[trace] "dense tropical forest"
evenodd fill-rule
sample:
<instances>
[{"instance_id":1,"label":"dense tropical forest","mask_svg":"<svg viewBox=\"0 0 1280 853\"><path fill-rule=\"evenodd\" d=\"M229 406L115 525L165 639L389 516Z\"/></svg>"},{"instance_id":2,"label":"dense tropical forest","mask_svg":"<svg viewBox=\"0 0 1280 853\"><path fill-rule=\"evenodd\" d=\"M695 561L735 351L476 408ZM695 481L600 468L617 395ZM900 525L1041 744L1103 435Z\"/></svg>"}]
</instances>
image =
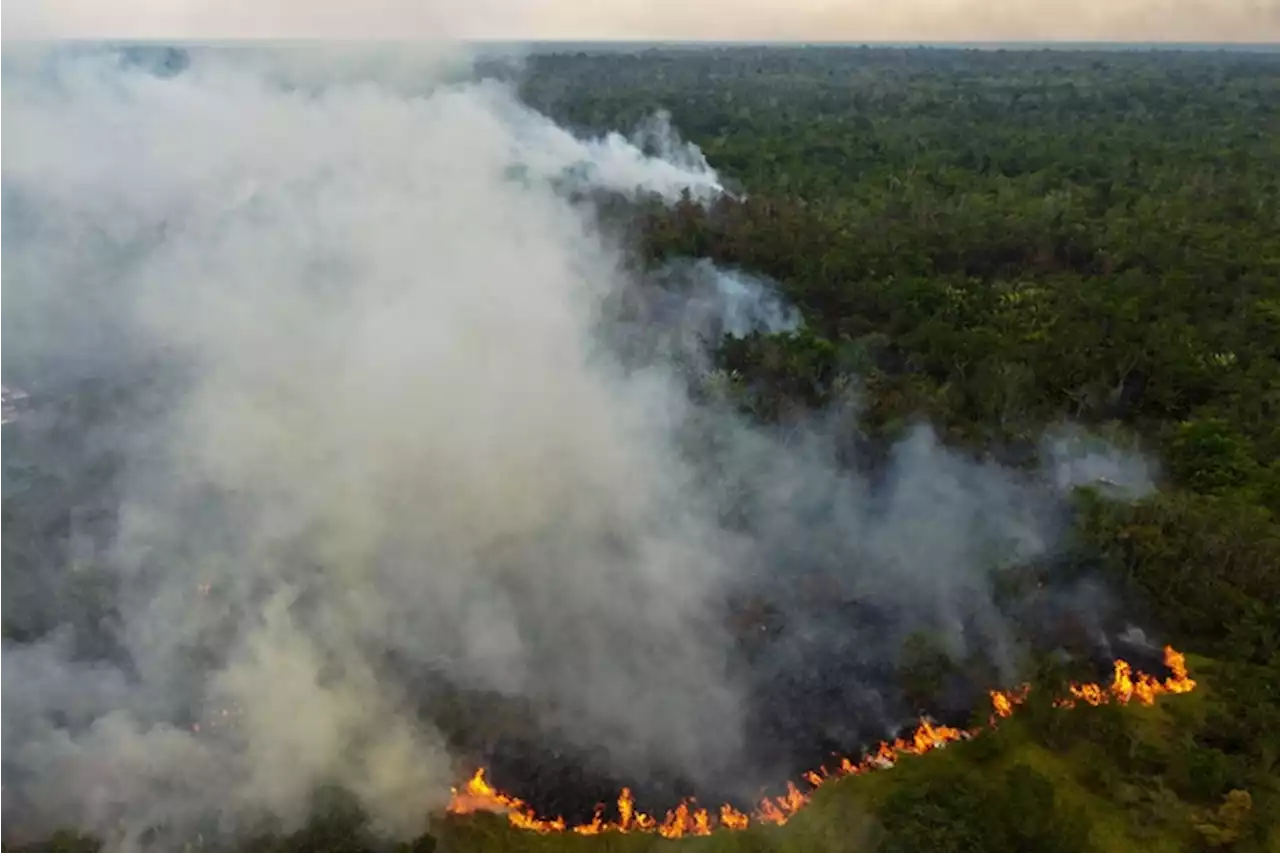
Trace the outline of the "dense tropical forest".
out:
<instances>
[{"instance_id":1,"label":"dense tropical forest","mask_svg":"<svg viewBox=\"0 0 1280 853\"><path fill-rule=\"evenodd\" d=\"M740 195L711 203L627 208L617 221L640 263L698 256L770 276L804 315L802 331L727 340L717 356L743 410L763 422L784 424L826 407L853 377L864 409L858 450L873 458L914 423L927 419L951 446L1017 463L1053 423L1075 421L1143 450L1161 464L1160 490L1135 504L1108 501L1088 489L1077 494L1070 546L1141 611L1144 628L1186 653L1198 690L1148 707L1080 707L1066 714L1048 702L1082 672L1047 656L1028 676L1035 686L1026 709L981 738L826 788L787 826L671 842L650 836L543 836L518 832L490 814L449 819L412 846L419 850L635 850L667 847L735 851L1280 851L1280 136L1280 57L1252 53L742 47L535 55L519 72L526 102L573 129L593 133L632 126L661 109ZM301 836L261 842L261 850L375 850L356 818L334 811ZM926 648L907 678L925 706L952 663ZM5 561L12 559L10 496L5 497ZM45 849L72 849L70 836Z\"/></svg>"}]
</instances>

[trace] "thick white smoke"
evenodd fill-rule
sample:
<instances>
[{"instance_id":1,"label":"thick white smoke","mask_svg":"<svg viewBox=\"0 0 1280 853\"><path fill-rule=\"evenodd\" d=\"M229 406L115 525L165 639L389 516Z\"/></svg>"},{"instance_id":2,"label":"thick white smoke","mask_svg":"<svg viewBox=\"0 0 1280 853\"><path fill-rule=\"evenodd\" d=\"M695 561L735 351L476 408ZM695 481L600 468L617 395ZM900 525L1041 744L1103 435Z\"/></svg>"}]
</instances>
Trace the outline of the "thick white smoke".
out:
<instances>
[{"instance_id":1,"label":"thick white smoke","mask_svg":"<svg viewBox=\"0 0 1280 853\"><path fill-rule=\"evenodd\" d=\"M237 829L267 817L297 826L317 784L343 781L388 834L414 834L457 776L441 736L414 707L413 672L530 700L541 726L597 750L601 763L625 773L668 767L693 776L722 774L740 755L742 686L727 674L730 639L718 617L717 597L736 581L816 561L878 600L909 596L944 627L974 610L990 621L978 643L1002 638L984 578L989 565L1046 551L1059 514L1055 500L1019 476L952 456L923 429L899 449L886 487L835 471L829 436L818 429L785 443L720 407L696 408L677 373L658 357L638 368L615 357L600 327L601 304L627 282L618 252L598 231L590 205L567 200L563 184L710 198L721 185L701 154L653 126L665 158L650 157L620 136L580 140L521 105L503 85L370 73L306 79L304 64L210 49L192 51L190 68L166 78L95 52L48 56L5 74L5 357L20 384L146 367L166 402L125 421L118 527L109 550L88 555L95 599L57 598L54 633L4 641L5 831L12 836L72 824L104 835L115 848L165 844L194 828ZM800 318L747 274L703 268L689 305L699 331L739 333L793 329ZM4 609L51 608L52 580L25 577ZM708 423L717 450L691 457L688 423ZM1090 456L1088 477L1109 476L1127 459ZM86 626L89 605L108 607L110 620ZM1060 461L1060 485L1075 483L1079 466ZM112 648L86 647L92 632L108 634ZM747 514L751 526L726 524L730 510Z\"/></svg>"}]
</instances>

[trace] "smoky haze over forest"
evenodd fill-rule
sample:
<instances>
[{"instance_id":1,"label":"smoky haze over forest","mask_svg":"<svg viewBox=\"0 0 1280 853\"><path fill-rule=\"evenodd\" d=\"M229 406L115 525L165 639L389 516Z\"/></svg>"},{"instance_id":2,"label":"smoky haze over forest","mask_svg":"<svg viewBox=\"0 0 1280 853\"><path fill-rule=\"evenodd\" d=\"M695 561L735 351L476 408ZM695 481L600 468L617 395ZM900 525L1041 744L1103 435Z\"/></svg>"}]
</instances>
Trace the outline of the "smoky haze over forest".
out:
<instances>
[{"instance_id":1,"label":"smoky haze over forest","mask_svg":"<svg viewBox=\"0 0 1280 853\"><path fill-rule=\"evenodd\" d=\"M788 332L804 322L768 280L694 259L642 274L597 218L597 195L711 202L723 191L717 172L660 117L634 132L650 157L624 134L581 139L524 106L504 83L463 79L460 52L194 49L166 70L84 47L50 53L5 53L4 381L51 394L89 378L111 384L130 400L81 417L76 447L117 460L100 504L54 489L74 520L104 507L110 523L73 528L62 547L5 560L4 828L13 839L71 824L104 835L114 848L171 845L176 834L303 822L315 786L339 779L391 836L416 834L471 758L450 747L425 682L524 703L530 727L581 749L598 770L628 780L666 774L704 785L753 784L778 769L759 760L748 737L759 683L845 659L839 706L864 730L886 733L913 711L877 676L910 631L934 631L956 655L980 655L1008 677L1025 639L996 603L994 587L1003 568L1054 555L1071 487L1104 477L1121 498L1151 489L1148 461L1066 427L1044 437L1036 471L1013 470L951 452L921 425L873 473L848 469L842 443L857 430L857 377L850 377L846 405L778 433L747 421L733 406L709 349L716 335ZM724 612L728 596L762 589L782 595L805 576L823 576L876 616L856 625L815 621L754 666L740 667ZM54 480L80 477L62 442L39 440L73 427L37 410L6 429L6 493L12 452Z\"/></svg>"},{"instance_id":2,"label":"smoky haze over forest","mask_svg":"<svg viewBox=\"0 0 1280 853\"><path fill-rule=\"evenodd\" d=\"M830 3L825 0L773 0L678 2L671 0L549 0L474 0L463 5L442 0L353 3L342 0L257 2L200 0L172 3L137 0L100 3L89 0L11 0L3 6L6 37L33 38L223 39L294 38L339 39L688 40L847 41L1014 41L1265 42L1280 39L1280 6L1270 0L977 0Z\"/></svg>"}]
</instances>

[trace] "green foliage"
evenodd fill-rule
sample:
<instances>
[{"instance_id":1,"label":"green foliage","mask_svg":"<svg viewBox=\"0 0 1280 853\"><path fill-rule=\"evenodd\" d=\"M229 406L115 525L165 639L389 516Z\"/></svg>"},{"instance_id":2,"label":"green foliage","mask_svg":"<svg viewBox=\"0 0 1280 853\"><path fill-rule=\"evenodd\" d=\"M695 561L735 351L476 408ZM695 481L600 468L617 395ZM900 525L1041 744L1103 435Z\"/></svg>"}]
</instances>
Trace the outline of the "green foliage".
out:
<instances>
[{"instance_id":1,"label":"green foliage","mask_svg":"<svg viewBox=\"0 0 1280 853\"><path fill-rule=\"evenodd\" d=\"M1247 484L1257 475L1259 466L1250 440L1221 418L1186 421L1179 425L1166 455L1172 474L1191 489L1207 494L1223 494Z\"/></svg>"},{"instance_id":2,"label":"green foliage","mask_svg":"<svg viewBox=\"0 0 1280 853\"><path fill-rule=\"evenodd\" d=\"M1252 816L1253 804L1249 791L1233 790L1227 794L1222 805L1215 811L1206 816L1204 822L1196 824L1196 830L1201 836L1206 847L1213 849L1231 849L1240 840Z\"/></svg>"},{"instance_id":3,"label":"green foliage","mask_svg":"<svg viewBox=\"0 0 1280 853\"><path fill-rule=\"evenodd\" d=\"M1269 511L1239 495L1219 497L1172 491L1130 507L1093 503L1080 515L1081 536L1101 550L1116 578L1140 590L1160 611L1164 625L1178 637L1206 651L1214 651L1230 659L1275 665L1280 642L1280 600L1273 593L1280 581L1280 526Z\"/></svg>"},{"instance_id":4,"label":"green foliage","mask_svg":"<svg viewBox=\"0 0 1280 853\"><path fill-rule=\"evenodd\" d=\"M889 839L882 848L887 853L915 853L919 851L1013 851L1034 850L1049 853L1072 853L1089 850L1088 825L1079 812L1059 803L1052 781L1025 764L1016 764L1002 774L974 773L959 765L928 776L912 787L899 788L886 802L880 811Z\"/></svg>"}]
</instances>

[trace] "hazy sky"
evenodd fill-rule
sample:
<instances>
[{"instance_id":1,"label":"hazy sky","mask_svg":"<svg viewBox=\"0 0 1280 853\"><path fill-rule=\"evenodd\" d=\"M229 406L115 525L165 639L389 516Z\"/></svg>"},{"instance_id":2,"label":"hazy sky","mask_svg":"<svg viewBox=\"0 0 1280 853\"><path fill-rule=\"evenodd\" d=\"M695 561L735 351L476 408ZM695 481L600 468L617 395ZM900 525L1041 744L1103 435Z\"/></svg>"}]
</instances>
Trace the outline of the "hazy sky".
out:
<instances>
[{"instance_id":1,"label":"hazy sky","mask_svg":"<svg viewBox=\"0 0 1280 853\"><path fill-rule=\"evenodd\" d=\"M176 39L255 38L429 39L433 38L532 39L904 40L1078 40L1280 42L1280 0L515 0L134 0L6 0L2 7L5 38L157 38Z\"/></svg>"}]
</instances>

